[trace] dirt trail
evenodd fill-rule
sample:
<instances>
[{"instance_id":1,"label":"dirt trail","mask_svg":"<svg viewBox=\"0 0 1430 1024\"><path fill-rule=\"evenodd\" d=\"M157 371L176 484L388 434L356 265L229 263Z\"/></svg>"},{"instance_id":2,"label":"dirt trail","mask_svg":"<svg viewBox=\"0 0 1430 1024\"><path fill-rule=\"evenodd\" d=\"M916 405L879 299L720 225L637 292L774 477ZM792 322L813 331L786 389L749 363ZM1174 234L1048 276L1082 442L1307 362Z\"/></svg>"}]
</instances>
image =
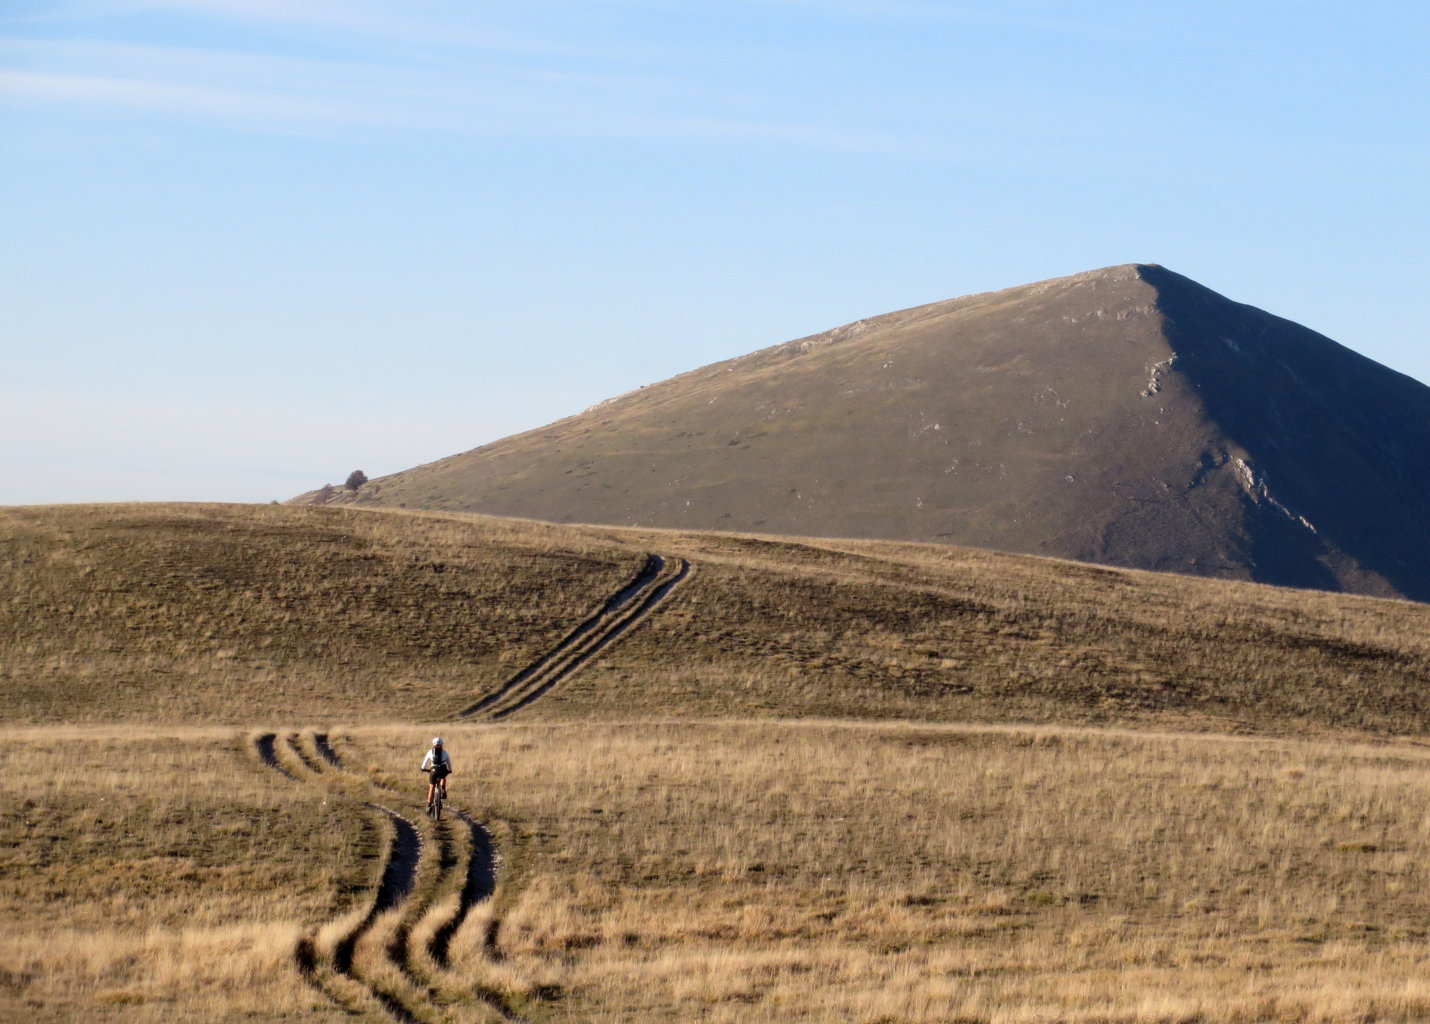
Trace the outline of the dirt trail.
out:
<instances>
[{"instance_id":1,"label":"dirt trail","mask_svg":"<svg viewBox=\"0 0 1430 1024\"><path fill-rule=\"evenodd\" d=\"M294 951L295 964L306 981L351 1014L362 1010L341 986L325 980L324 967L362 990L400 1024L419 1024L435 1006L428 1005L434 993L411 947L410 935L433 910L440 894L447 891L454 872L464 872L457 908L436 925L425 948L439 968L447 969L449 944L475 905L493 895L498 859L487 828L456 808L454 814L472 834L464 865L461 845L453 842L450 821L431 825L433 843L425 842L417 826L403 815L374 801L345 800L354 810L361 808L384 817L391 829L380 878L363 918L341 935L326 958L318 947L315 931L301 938ZM308 733L311 749L305 748L304 735L293 731L283 738L290 761L286 766L277 751L278 733L259 733L253 737L254 751L264 764L287 779L302 784L329 787L330 774L347 770L325 733ZM381 949L406 980L405 991L397 992L367 976L357 954L358 946L390 911L398 911ZM518 1020L500 993L478 986L470 990L475 998L508 1020ZM413 899L420 877L429 872L433 877ZM435 845L435 870L429 858Z\"/></svg>"},{"instance_id":2,"label":"dirt trail","mask_svg":"<svg viewBox=\"0 0 1430 1024\"><path fill-rule=\"evenodd\" d=\"M325 762L332 767L341 769L343 764L330 744L328 735L324 733L314 733L313 739L316 750Z\"/></svg>"},{"instance_id":3,"label":"dirt trail","mask_svg":"<svg viewBox=\"0 0 1430 1024\"><path fill-rule=\"evenodd\" d=\"M263 763L281 775L293 781L298 781L297 777L284 768L277 758L275 745L276 741L276 734L266 733L254 737L254 743L258 756Z\"/></svg>"},{"instance_id":4,"label":"dirt trail","mask_svg":"<svg viewBox=\"0 0 1430 1024\"><path fill-rule=\"evenodd\" d=\"M301 762L304 768L313 773L318 773L322 772L322 766L314 756L303 749L300 734L296 732L290 732L285 739L286 745L294 756Z\"/></svg>"},{"instance_id":5,"label":"dirt trail","mask_svg":"<svg viewBox=\"0 0 1430 1024\"><path fill-rule=\"evenodd\" d=\"M428 942L428 954L443 968L448 967L448 952L451 939L464 922L471 908L491 897L495 889L496 871L496 852L488 829L459 809L455 814L470 831L471 854L468 860L467 873L458 908L451 917L437 928ZM495 944L495 935L488 934L484 947L490 956Z\"/></svg>"},{"instance_id":6,"label":"dirt trail","mask_svg":"<svg viewBox=\"0 0 1430 1024\"><path fill-rule=\"evenodd\" d=\"M369 802L366 807L387 815L395 831L390 842L381 881L369 910L363 920L339 940L334 949L333 959L335 968L341 973L353 976L353 954L358 941L368 932L379 915L401 905L411 894L423 845L415 827L408 819L388 809Z\"/></svg>"},{"instance_id":7,"label":"dirt trail","mask_svg":"<svg viewBox=\"0 0 1430 1024\"><path fill-rule=\"evenodd\" d=\"M642 569L632 581L605 602L603 606L569 633L551 650L517 673L499 688L457 713L458 719L480 715L499 721L529 705L587 663L600 652L650 615L691 572L691 564L686 560L649 553Z\"/></svg>"}]
</instances>

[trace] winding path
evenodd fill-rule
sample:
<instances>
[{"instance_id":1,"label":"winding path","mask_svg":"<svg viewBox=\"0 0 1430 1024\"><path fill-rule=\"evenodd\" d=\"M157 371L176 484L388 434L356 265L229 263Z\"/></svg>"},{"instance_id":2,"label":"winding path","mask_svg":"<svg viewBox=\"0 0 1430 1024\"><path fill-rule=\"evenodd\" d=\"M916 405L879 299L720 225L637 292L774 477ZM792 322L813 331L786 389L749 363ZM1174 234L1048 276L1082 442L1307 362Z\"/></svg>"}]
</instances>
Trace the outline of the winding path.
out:
<instances>
[{"instance_id":1,"label":"winding path","mask_svg":"<svg viewBox=\"0 0 1430 1024\"><path fill-rule=\"evenodd\" d=\"M455 815L469 829L472 854L468 859L467 872L457 911L434 931L427 945L428 953L439 966L446 968L449 964L449 947L452 938L464 922L470 909L494 895L496 876L495 871L496 857L495 848L489 831L461 810L455 810ZM495 938L490 928L483 945L489 956L495 951Z\"/></svg>"},{"instance_id":2,"label":"winding path","mask_svg":"<svg viewBox=\"0 0 1430 1024\"><path fill-rule=\"evenodd\" d=\"M451 820L430 824L427 836L410 819L374 801L342 797L325 777L347 769L324 733L287 733L280 749L278 733L264 732L252 737L254 752L262 763L293 783L322 786L333 797L380 817L388 834L380 879L362 918L342 932L327 951L320 948L317 928L304 935L294 949L294 962L306 981L348 1013L378 1008L390 1019L403 1024L419 1024L443 1017L432 997L437 993L428 970L412 947L411 935L438 911L437 902L449 892L458 870L462 879L456 908L430 924L432 937L422 946L438 970L449 968L449 945L475 905L491 897L495 888L497 855L487 829L460 810L453 811L471 837L469 844L454 842ZM360 944L367 949L370 934L381 942L382 955L399 972L400 985L382 977L359 953ZM505 1020L519 1020L500 992L478 985L465 991ZM484 942L483 952L490 957L493 951ZM381 928L386 935L372 935Z\"/></svg>"},{"instance_id":3,"label":"winding path","mask_svg":"<svg viewBox=\"0 0 1430 1024\"><path fill-rule=\"evenodd\" d=\"M420 826L384 805L345 794L334 778L348 771L326 733L289 731L280 736L277 731L253 734L252 748L260 762L292 783L321 787L334 798L377 817L387 834L381 877L360 920L346 928L324 951L315 928L298 940L293 961L306 981L350 1014L379 1010L398 1024L420 1024L445 1017L445 1008L434 1002L433 970L445 973L450 967L450 945L474 907L493 897L498 859L490 831L458 808L452 813L467 834L465 843L454 841L452 819ZM453 717L500 720L531 704L649 616L692 571L688 560L650 553L636 576L548 652ZM463 991L506 1021L521 1021L500 990L468 982ZM499 920L487 923L481 948L488 961L500 960L496 939ZM441 920L429 921L453 887L460 872L457 906ZM397 975L370 964L370 938L381 941L382 955ZM411 937L423 927L431 932L415 950Z\"/></svg>"},{"instance_id":4,"label":"winding path","mask_svg":"<svg viewBox=\"0 0 1430 1024\"><path fill-rule=\"evenodd\" d=\"M567 634L555 647L513 676L501 686L457 713L454 717L466 719L478 715L498 721L529 705L587 663L596 655L650 615L691 572L691 563L685 559L648 553L643 567L632 581L605 602L603 606Z\"/></svg>"}]
</instances>

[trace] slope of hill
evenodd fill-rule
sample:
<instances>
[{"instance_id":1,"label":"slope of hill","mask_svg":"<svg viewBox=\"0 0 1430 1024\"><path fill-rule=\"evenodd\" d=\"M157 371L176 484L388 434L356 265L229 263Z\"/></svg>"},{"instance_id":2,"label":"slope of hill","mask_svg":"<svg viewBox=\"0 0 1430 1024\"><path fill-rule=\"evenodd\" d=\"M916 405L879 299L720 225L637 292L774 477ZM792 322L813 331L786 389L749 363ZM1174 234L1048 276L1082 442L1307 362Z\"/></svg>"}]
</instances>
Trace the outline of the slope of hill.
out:
<instances>
[{"instance_id":1,"label":"slope of hill","mask_svg":"<svg viewBox=\"0 0 1430 1024\"><path fill-rule=\"evenodd\" d=\"M1430 390L1293 323L1229 300L1159 266L1130 265L889 313L688 373L617 398L552 425L372 482L338 503L479 512L570 522L939 542L1200 575L1430 600L1430 549L1422 535L1430 510Z\"/></svg>"},{"instance_id":2,"label":"slope of hill","mask_svg":"<svg viewBox=\"0 0 1430 1024\"><path fill-rule=\"evenodd\" d=\"M1430 773L1426 773L1430 606L944 547L556 525L469 516L260 506L127 506L0 509L0 1019L62 1022L430 1020L827 1021L1422 1021L1428 1016L1423 925L1430 907ZM447 820L424 819L415 762L436 727L460 759ZM526 704L472 701L539 678L554 684Z\"/></svg>"},{"instance_id":3,"label":"slope of hill","mask_svg":"<svg viewBox=\"0 0 1430 1024\"><path fill-rule=\"evenodd\" d=\"M1376 734L1430 731L1430 606L1126 570L937 545L803 541L718 534L570 527L476 517L266 506L133 506L0 509L0 713L6 721L249 723L276 718L356 722L436 719L470 709L552 651L645 575L652 551L692 567L656 610L519 714L523 718L826 716L934 721L1133 723L1222 731L1350 730Z\"/></svg>"},{"instance_id":4,"label":"slope of hill","mask_svg":"<svg viewBox=\"0 0 1430 1024\"><path fill-rule=\"evenodd\" d=\"M449 519L331 511L297 516L281 506L128 505L0 509L0 683L6 720L250 722L263 714L314 714L326 718L435 717L466 690L480 690L554 643L561 631L641 567L643 554L572 531L490 521L478 525Z\"/></svg>"}]
</instances>

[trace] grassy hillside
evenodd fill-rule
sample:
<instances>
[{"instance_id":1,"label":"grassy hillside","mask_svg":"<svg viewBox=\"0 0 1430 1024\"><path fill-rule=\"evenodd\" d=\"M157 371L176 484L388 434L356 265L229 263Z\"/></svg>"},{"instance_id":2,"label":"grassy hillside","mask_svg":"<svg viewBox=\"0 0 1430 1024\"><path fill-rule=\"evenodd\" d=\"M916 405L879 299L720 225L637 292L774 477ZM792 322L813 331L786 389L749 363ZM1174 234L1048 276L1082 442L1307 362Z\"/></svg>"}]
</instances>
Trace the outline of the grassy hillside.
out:
<instances>
[{"instance_id":1,"label":"grassy hillside","mask_svg":"<svg viewBox=\"0 0 1430 1024\"><path fill-rule=\"evenodd\" d=\"M253 722L257 720L372 722L440 719L514 675L639 572L647 550L687 558L691 575L648 620L520 715L530 717L809 716L965 721L1135 723L1225 731L1335 729L1384 734L1430 732L1430 606L1134 572L945 547L557 527L520 521L271 506L136 506L0 509L0 705L7 721Z\"/></svg>"},{"instance_id":2,"label":"grassy hillside","mask_svg":"<svg viewBox=\"0 0 1430 1024\"><path fill-rule=\"evenodd\" d=\"M524 836L522 864L499 933L506 983L516 990L559 992L548 1019L755 1021L1346 1021L1423 1019L1430 1007L1423 967L1430 902L1430 778L1424 749L1039 730L774 722L527 726L456 733L480 773L456 790ZM399 783L415 730L354 733L346 749Z\"/></svg>"},{"instance_id":3,"label":"grassy hillside","mask_svg":"<svg viewBox=\"0 0 1430 1024\"><path fill-rule=\"evenodd\" d=\"M584 717L617 707L644 715L783 715L971 721L1122 723L1230 731L1352 730L1373 733L1423 733L1430 722L1430 606L1147 573L936 546L651 534L643 542L682 553L696 566L690 582L660 615L537 705L542 716Z\"/></svg>"},{"instance_id":4,"label":"grassy hillside","mask_svg":"<svg viewBox=\"0 0 1430 1024\"><path fill-rule=\"evenodd\" d=\"M267 714L349 719L438 717L461 693L483 689L545 649L562 629L638 569L643 553L570 531L504 523L330 511L314 515L274 506L135 505L0 509L0 686L7 720L250 722Z\"/></svg>"},{"instance_id":5,"label":"grassy hillside","mask_svg":"<svg viewBox=\"0 0 1430 1024\"><path fill-rule=\"evenodd\" d=\"M1430 800L1424 687L1430 606L1131 572L961 549L568 527L490 519L281 507L139 506L0 509L0 1019L145 1023L223 1019L488 1024L504 1021L913 1022L1412 1022L1430 1015L1424 966L1430 905ZM611 643L501 722L449 719L547 653L585 637ZM434 729L449 737L455 817L427 820L416 765Z\"/></svg>"}]
</instances>

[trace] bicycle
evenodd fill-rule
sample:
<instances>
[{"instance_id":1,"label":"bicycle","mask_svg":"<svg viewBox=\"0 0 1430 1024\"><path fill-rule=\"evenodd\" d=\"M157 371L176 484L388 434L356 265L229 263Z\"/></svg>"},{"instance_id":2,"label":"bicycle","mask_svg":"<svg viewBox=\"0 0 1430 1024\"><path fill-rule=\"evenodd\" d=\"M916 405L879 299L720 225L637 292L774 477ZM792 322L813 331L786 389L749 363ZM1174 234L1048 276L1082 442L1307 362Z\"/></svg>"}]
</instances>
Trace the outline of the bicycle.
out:
<instances>
[{"instance_id":1,"label":"bicycle","mask_svg":"<svg viewBox=\"0 0 1430 1024\"><path fill-rule=\"evenodd\" d=\"M442 781L448 773L444 771L439 773L440 769L436 766L423 772L429 776L429 782L432 788L432 796L427 805L428 816L440 822L445 798Z\"/></svg>"}]
</instances>

